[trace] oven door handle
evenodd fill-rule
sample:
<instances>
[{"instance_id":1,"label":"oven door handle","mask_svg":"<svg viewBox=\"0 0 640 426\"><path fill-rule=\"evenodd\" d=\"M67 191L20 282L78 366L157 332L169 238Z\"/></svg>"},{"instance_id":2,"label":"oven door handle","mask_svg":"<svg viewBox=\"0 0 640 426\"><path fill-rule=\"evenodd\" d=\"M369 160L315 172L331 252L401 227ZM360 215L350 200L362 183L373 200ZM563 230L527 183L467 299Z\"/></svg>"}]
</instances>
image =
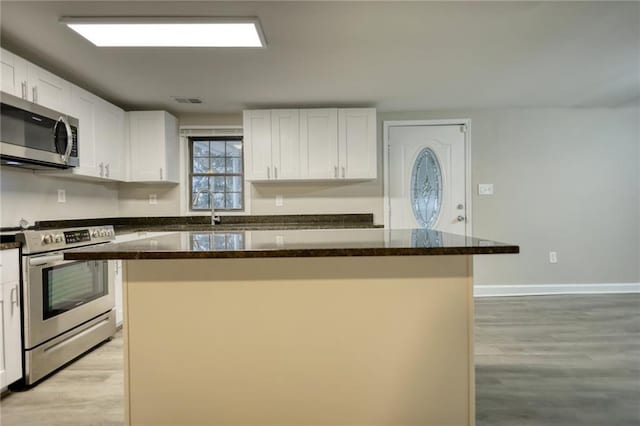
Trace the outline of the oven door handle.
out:
<instances>
[{"instance_id":1,"label":"oven door handle","mask_svg":"<svg viewBox=\"0 0 640 426\"><path fill-rule=\"evenodd\" d=\"M45 256L33 257L29 259L29 266L39 266L48 264L53 263L56 265L60 265L78 262L77 260L69 260L65 261L62 253L54 254Z\"/></svg>"}]
</instances>

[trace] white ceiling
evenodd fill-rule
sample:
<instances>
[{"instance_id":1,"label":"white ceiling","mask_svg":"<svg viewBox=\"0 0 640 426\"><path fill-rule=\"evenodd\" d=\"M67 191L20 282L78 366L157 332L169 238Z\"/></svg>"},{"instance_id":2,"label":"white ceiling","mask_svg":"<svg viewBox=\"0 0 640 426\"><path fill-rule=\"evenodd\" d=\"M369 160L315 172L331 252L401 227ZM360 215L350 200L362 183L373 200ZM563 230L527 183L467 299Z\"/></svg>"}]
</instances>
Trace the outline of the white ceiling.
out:
<instances>
[{"instance_id":1,"label":"white ceiling","mask_svg":"<svg viewBox=\"0 0 640 426\"><path fill-rule=\"evenodd\" d=\"M255 107L316 106L375 106L382 111L397 111L462 108L617 106L640 98L640 3L636 2L369 2L293 2L79 1L1 1L1 45L98 94L127 109L160 108L177 112L227 113ZM268 43L265 49L151 48L96 48L57 21L62 16L258 16ZM203 105L177 105L170 96L202 97Z\"/></svg>"}]
</instances>

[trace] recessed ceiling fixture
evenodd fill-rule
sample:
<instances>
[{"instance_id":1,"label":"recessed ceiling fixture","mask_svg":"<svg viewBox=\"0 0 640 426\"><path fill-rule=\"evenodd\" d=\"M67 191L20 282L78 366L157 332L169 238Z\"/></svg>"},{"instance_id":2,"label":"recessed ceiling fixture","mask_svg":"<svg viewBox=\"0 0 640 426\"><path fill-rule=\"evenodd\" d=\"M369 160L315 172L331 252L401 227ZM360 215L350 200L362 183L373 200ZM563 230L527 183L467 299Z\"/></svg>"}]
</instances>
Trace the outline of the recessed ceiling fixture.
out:
<instances>
[{"instance_id":1,"label":"recessed ceiling fixture","mask_svg":"<svg viewBox=\"0 0 640 426\"><path fill-rule=\"evenodd\" d=\"M59 20L95 45L101 47L264 47L266 43L259 22L257 18L240 18L198 17L194 18L174 17L64 17Z\"/></svg>"}]
</instances>

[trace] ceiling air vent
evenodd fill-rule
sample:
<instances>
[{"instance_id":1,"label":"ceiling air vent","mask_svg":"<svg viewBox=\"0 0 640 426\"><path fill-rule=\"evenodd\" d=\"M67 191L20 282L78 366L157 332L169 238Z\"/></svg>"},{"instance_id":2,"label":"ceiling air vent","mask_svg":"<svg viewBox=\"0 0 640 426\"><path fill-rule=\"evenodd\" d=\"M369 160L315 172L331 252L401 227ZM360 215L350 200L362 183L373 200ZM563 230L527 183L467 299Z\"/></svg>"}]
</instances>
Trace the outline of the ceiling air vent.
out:
<instances>
[{"instance_id":1,"label":"ceiling air vent","mask_svg":"<svg viewBox=\"0 0 640 426\"><path fill-rule=\"evenodd\" d=\"M175 101L181 104L200 104L203 102L202 99L198 98L184 97L172 97Z\"/></svg>"}]
</instances>

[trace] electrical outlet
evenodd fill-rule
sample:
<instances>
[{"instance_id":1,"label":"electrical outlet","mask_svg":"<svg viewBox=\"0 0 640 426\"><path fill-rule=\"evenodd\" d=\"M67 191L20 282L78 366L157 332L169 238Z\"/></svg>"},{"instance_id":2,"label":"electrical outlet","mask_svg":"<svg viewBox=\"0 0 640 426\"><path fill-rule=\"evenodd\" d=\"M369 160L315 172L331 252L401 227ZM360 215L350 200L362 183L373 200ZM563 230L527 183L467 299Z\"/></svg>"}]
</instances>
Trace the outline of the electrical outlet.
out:
<instances>
[{"instance_id":1,"label":"electrical outlet","mask_svg":"<svg viewBox=\"0 0 640 426\"><path fill-rule=\"evenodd\" d=\"M276 207L282 207L283 205L283 196L281 195L276 195L275 199L275 203Z\"/></svg>"},{"instance_id":2,"label":"electrical outlet","mask_svg":"<svg viewBox=\"0 0 640 426\"><path fill-rule=\"evenodd\" d=\"M557 252L553 251L550 251L549 254L549 262L553 264L557 263L558 262L557 257Z\"/></svg>"},{"instance_id":3,"label":"electrical outlet","mask_svg":"<svg viewBox=\"0 0 640 426\"><path fill-rule=\"evenodd\" d=\"M149 194L149 204L152 205L157 205L158 201L157 200L157 194Z\"/></svg>"},{"instance_id":4,"label":"electrical outlet","mask_svg":"<svg viewBox=\"0 0 640 426\"><path fill-rule=\"evenodd\" d=\"M278 247L282 247L284 244L284 237L280 235L276 236L276 244Z\"/></svg>"},{"instance_id":5,"label":"electrical outlet","mask_svg":"<svg viewBox=\"0 0 640 426\"><path fill-rule=\"evenodd\" d=\"M57 199L58 203L66 203L66 190L64 189L58 189L57 192Z\"/></svg>"},{"instance_id":6,"label":"electrical outlet","mask_svg":"<svg viewBox=\"0 0 640 426\"><path fill-rule=\"evenodd\" d=\"M478 194L481 195L493 195L494 191L493 186L493 184L478 184Z\"/></svg>"}]
</instances>

